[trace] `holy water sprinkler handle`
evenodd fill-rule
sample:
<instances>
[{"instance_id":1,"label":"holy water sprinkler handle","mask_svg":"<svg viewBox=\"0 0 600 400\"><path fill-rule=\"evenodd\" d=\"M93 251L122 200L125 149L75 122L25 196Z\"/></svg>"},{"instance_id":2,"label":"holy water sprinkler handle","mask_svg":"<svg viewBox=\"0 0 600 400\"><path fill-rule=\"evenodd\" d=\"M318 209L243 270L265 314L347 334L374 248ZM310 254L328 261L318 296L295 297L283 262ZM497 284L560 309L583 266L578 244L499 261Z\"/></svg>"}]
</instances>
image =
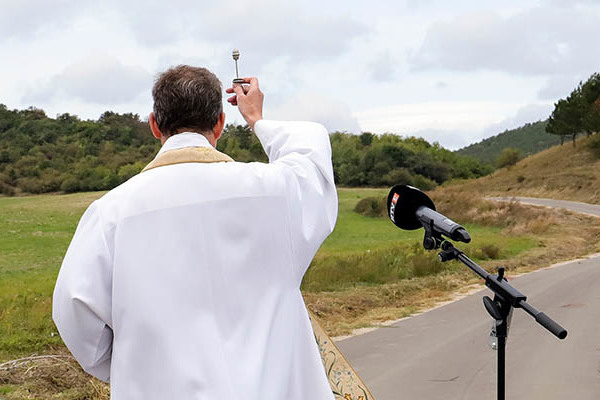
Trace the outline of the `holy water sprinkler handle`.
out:
<instances>
[{"instance_id":1,"label":"holy water sprinkler handle","mask_svg":"<svg viewBox=\"0 0 600 400\"><path fill-rule=\"evenodd\" d=\"M236 77L233 81L234 85L236 83L240 84L244 82L244 80L239 78L238 65L237 60L239 59L240 55L240 53L238 49L233 49L232 54L232 56L235 62L236 76Z\"/></svg>"}]
</instances>

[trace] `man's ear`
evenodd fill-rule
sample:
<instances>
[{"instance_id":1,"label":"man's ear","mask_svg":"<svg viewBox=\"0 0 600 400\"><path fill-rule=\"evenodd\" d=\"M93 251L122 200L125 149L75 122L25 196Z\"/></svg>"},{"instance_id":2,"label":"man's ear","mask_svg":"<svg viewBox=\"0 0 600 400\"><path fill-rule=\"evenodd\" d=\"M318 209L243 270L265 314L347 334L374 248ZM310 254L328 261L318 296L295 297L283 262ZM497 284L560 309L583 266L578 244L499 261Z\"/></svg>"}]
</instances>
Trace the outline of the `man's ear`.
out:
<instances>
[{"instance_id":1,"label":"man's ear","mask_svg":"<svg viewBox=\"0 0 600 400\"><path fill-rule=\"evenodd\" d=\"M163 136L163 135L159 128L157 123L153 112L152 111L149 115L149 123L151 131L153 135L156 139L162 140Z\"/></svg>"},{"instance_id":2,"label":"man's ear","mask_svg":"<svg viewBox=\"0 0 600 400\"><path fill-rule=\"evenodd\" d=\"M218 140L220 137L224 128L225 122L225 118L226 116L224 112L222 112L217 122L213 128L212 132L214 136L215 140Z\"/></svg>"}]
</instances>

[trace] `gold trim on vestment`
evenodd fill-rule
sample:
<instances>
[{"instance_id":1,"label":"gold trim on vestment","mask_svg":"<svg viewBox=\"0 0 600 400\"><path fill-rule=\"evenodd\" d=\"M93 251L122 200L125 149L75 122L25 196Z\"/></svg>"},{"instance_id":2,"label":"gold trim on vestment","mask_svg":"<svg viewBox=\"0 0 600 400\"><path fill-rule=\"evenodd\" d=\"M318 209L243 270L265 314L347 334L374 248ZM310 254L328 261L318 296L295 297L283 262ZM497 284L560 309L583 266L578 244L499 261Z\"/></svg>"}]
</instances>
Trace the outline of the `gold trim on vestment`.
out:
<instances>
[{"instance_id":1,"label":"gold trim on vestment","mask_svg":"<svg viewBox=\"0 0 600 400\"><path fill-rule=\"evenodd\" d=\"M211 147L186 147L182 148L176 149L166 151L160 154L141 171L143 172L158 167L176 164L193 162L204 163L227 162L233 162L234 160L226 154L222 153Z\"/></svg>"}]
</instances>

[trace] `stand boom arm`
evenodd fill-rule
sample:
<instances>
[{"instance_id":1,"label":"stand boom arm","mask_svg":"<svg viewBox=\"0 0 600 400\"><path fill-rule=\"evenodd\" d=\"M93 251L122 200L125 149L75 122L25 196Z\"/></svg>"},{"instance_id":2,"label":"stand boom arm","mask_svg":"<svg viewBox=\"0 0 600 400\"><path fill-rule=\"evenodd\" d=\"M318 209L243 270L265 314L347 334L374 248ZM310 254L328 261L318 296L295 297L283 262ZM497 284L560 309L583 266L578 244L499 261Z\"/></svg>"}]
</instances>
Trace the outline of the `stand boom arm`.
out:
<instances>
[{"instance_id":1,"label":"stand boom arm","mask_svg":"<svg viewBox=\"0 0 600 400\"><path fill-rule=\"evenodd\" d=\"M560 339L565 339L567 335L567 330L565 329L549 317L544 313L539 311L529 304L524 301L521 301L518 306L518 307L522 308L529 314L534 317L537 322Z\"/></svg>"},{"instance_id":2,"label":"stand boom arm","mask_svg":"<svg viewBox=\"0 0 600 400\"><path fill-rule=\"evenodd\" d=\"M442 243L442 251L440 254L440 261L447 261L456 258L485 280L486 286L505 301L515 308L521 308L533 317L541 325L561 340L567 337L567 331L544 313L539 311L526 302L526 296L513 287L501 276L490 274L470 259L461 251L453 246L451 242L446 241Z\"/></svg>"}]
</instances>

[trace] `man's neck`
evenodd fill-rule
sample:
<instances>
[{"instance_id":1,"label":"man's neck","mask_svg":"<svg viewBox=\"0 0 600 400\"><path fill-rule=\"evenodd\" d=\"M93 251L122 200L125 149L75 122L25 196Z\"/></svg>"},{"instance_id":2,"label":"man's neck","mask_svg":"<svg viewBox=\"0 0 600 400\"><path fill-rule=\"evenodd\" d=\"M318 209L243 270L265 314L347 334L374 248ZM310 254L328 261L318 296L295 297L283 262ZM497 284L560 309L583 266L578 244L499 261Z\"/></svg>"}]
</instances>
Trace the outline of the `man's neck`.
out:
<instances>
[{"instance_id":1,"label":"man's neck","mask_svg":"<svg viewBox=\"0 0 600 400\"><path fill-rule=\"evenodd\" d=\"M175 134L191 132L189 133L196 133L201 134L205 136L213 134L212 133L212 131L208 130L201 131L196 128L184 128L186 127L177 129L176 133Z\"/></svg>"},{"instance_id":2,"label":"man's neck","mask_svg":"<svg viewBox=\"0 0 600 400\"><path fill-rule=\"evenodd\" d=\"M195 133L203 135L209 142L214 148L216 148L217 142L214 137L213 133L209 131L200 131L196 129L192 128L179 128L176 132L176 133L169 135L163 135L161 138L161 146L162 144L163 146L167 139L178 134L183 133Z\"/></svg>"}]
</instances>

